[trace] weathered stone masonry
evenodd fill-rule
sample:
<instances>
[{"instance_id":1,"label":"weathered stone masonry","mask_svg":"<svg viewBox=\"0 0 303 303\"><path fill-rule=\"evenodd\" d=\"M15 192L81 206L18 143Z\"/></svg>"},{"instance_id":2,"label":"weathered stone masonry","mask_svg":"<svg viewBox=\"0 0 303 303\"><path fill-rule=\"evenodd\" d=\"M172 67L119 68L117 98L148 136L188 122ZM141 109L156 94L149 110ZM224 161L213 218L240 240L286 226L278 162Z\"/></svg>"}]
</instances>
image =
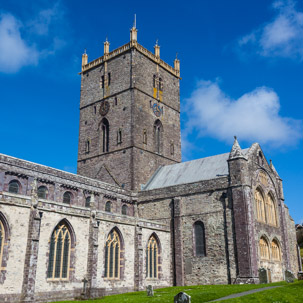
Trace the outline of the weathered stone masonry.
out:
<instances>
[{"instance_id":1,"label":"weathered stone masonry","mask_svg":"<svg viewBox=\"0 0 303 303\"><path fill-rule=\"evenodd\" d=\"M230 152L219 155L181 163L180 114L180 62L176 58L172 67L160 59L160 48L156 43L154 55L137 42L137 29L132 27L130 42L109 53L109 41L104 42L104 55L90 63L86 54L82 56L78 169L77 175L0 154L0 302L45 302L77 298L96 298L104 295L144 289L148 285L159 287L178 285L242 283L258 283L260 268L269 282L283 280L285 270L297 272L299 268L294 224L284 200L282 181L272 163L268 163L258 143L242 150L236 138Z\"/></svg>"}]
</instances>

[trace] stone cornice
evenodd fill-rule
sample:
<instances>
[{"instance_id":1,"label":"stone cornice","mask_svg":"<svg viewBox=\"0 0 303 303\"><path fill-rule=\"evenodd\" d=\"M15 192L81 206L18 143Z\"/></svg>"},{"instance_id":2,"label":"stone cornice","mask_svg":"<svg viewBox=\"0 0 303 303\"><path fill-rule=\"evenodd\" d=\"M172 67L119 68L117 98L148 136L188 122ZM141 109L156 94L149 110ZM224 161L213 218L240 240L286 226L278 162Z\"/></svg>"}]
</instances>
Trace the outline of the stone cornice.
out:
<instances>
[{"instance_id":1,"label":"stone cornice","mask_svg":"<svg viewBox=\"0 0 303 303\"><path fill-rule=\"evenodd\" d=\"M154 62L158 64L167 71L180 79L180 75L178 71L158 57L157 57L151 52L138 43L136 42L130 42L126 44L101 57L98 58L82 66L82 71L78 74L81 74L89 70L98 66L111 59L128 51L133 48L134 48L142 54L149 58L150 59Z\"/></svg>"}]
</instances>

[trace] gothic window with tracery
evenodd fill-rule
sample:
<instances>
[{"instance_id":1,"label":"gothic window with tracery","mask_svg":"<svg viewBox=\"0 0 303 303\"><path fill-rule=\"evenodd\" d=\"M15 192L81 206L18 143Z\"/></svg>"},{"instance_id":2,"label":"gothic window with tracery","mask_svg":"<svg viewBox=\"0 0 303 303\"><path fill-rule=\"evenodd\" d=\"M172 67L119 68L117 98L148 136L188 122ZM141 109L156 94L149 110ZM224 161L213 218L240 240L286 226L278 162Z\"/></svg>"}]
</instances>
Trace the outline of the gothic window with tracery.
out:
<instances>
[{"instance_id":1,"label":"gothic window with tracery","mask_svg":"<svg viewBox=\"0 0 303 303\"><path fill-rule=\"evenodd\" d=\"M63 280L67 280L69 277L70 262L71 242L71 236L68 228L65 223L60 223L55 229L51 237L50 243L49 260L47 275L49 279Z\"/></svg>"},{"instance_id":2,"label":"gothic window with tracery","mask_svg":"<svg viewBox=\"0 0 303 303\"><path fill-rule=\"evenodd\" d=\"M273 240L271 243L272 260L279 261L281 260L281 256L280 249L279 245L276 240Z\"/></svg>"},{"instance_id":3,"label":"gothic window with tracery","mask_svg":"<svg viewBox=\"0 0 303 303\"><path fill-rule=\"evenodd\" d=\"M121 242L118 234L116 230L114 228L109 234L106 242L105 249L105 275L104 273L105 278L112 279L119 279L120 277L120 256Z\"/></svg>"},{"instance_id":4,"label":"gothic window with tracery","mask_svg":"<svg viewBox=\"0 0 303 303\"><path fill-rule=\"evenodd\" d=\"M18 194L20 190L20 185L18 181L17 180L13 180L9 182L8 192L9 191L11 193L13 193Z\"/></svg>"},{"instance_id":5,"label":"gothic window with tracery","mask_svg":"<svg viewBox=\"0 0 303 303\"><path fill-rule=\"evenodd\" d=\"M267 240L263 237L262 236L259 242L260 255L261 259L263 259L268 260L269 258L269 246Z\"/></svg>"},{"instance_id":6,"label":"gothic window with tracery","mask_svg":"<svg viewBox=\"0 0 303 303\"><path fill-rule=\"evenodd\" d=\"M149 278L158 278L158 246L156 238L152 235L149 240L148 243L146 253L146 276Z\"/></svg>"},{"instance_id":7,"label":"gothic window with tracery","mask_svg":"<svg viewBox=\"0 0 303 303\"><path fill-rule=\"evenodd\" d=\"M205 231L204 224L200 221L194 223L194 243L195 247L194 252L195 250L195 256L206 256L205 237Z\"/></svg>"},{"instance_id":8,"label":"gothic window with tracery","mask_svg":"<svg viewBox=\"0 0 303 303\"><path fill-rule=\"evenodd\" d=\"M275 204L271 194L269 194L267 195L266 204L266 211L267 223L276 226L277 224L276 213L275 208Z\"/></svg>"},{"instance_id":9,"label":"gothic window with tracery","mask_svg":"<svg viewBox=\"0 0 303 303\"><path fill-rule=\"evenodd\" d=\"M0 217L0 267L1 267L3 256L3 250L5 239L6 238L5 235L5 231L4 226Z\"/></svg>"},{"instance_id":10,"label":"gothic window with tracery","mask_svg":"<svg viewBox=\"0 0 303 303\"><path fill-rule=\"evenodd\" d=\"M255 200L257 216L257 220L261 221L262 222L266 222L265 215L265 205L263 196L260 190L256 188L254 196Z\"/></svg>"}]
</instances>

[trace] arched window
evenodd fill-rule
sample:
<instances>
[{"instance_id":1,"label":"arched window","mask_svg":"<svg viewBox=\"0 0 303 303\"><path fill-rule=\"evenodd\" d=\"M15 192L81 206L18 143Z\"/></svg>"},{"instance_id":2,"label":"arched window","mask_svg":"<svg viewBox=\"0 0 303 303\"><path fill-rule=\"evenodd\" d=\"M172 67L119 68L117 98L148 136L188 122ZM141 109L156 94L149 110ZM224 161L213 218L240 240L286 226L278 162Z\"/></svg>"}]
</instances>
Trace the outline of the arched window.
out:
<instances>
[{"instance_id":1,"label":"arched window","mask_svg":"<svg viewBox=\"0 0 303 303\"><path fill-rule=\"evenodd\" d=\"M205 231L204 224L200 221L198 221L194 223L194 250L195 256L206 256L205 237Z\"/></svg>"},{"instance_id":2,"label":"arched window","mask_svg":"<svg viewBox=\"0 0 303 303\"><path fill-rule=\"evenodd\" d=\"M65 222L58 224L51 236L49 256L49 261L48 265L47 278L51 279L62 280L67 280L69 277L70 262L71 244L71 234Z\"/></svg>"},{"instance_id":3,"label":"arched window","mask_svg":"<svg viewBox=\"0 0 303 303\"><path fill-rule=\"evenodd\" d=\"M262 236L259 242L260 255L261 259L269 260L269 246L267 240L263 237Z\"/></svg>"},{"instance_id":4,"label":"arched window","mask_svg":"<svg viewBox=\"0 0 303 303\"><path fill-rule=\"evenodd\" d=\"M120 257L121 243L120 238L117 231L114 228L108 235L105 247L105 275L104 273L105 278L114 279L119 279L120 277Z\"/></svg>"},{"instance_id":5,"label":"arched window","mask_svg":"<svg viewBox=\"0 0 303 303\"><path fill-rule=\"evenodd\" d=\"M14 180L10 181L8 189L9 192L12 193L18 194L20 190L20 185L18 181L17 180Z\"/></svg>"},{"instance_id":6,"label":"arched window","mask_svg":"<svg viewBox=\"0 0 303 303\"><path fill-rule=\"evenodd\" d=\"M260 190L256 188L254 196L255 200L257 216L257 220L261 221L262 222L266 222L265 217L265 205L263 196Z\"/></svg>"},{"instance_id":7,"label":"arched window","mask_svg":"<svg viewBox=\"0 0 303 303\"><path fill-rule=\"evenodd\" d=\"M156 239L154 235L152 235L149 240L148 243L146 253L146 274L147 278L158 278L158 244Z\"/></svg>"},{"instance_id":8,"label":"arched window","mask_svg":"<svg viewBox=\"0 0 303 303\"><path fill-rule=\"evenodd\" d=\"M45 186L40 186L37 191L37 193L38 197L42 199L46 199L47 197L47 187Z\"/></svg>"},{"instance_id":9,"label":"arched window","mask_svg":"<svg viewBox=\"0 0 303 303\"><path fill-rule=\"evenodd\" d=\"M72 200L72 196L71 192L68 192L68 191L64 193L63 198L63 203L70 204Z\"/></svg>"},{"instance_id":10,"label":"arched window","mask_svg":"<svg viewBox=\"0 0 303 303\"><path fill-rule=\"evenodd\" d=\"M281 257L280 248L278 242L275 240L274 239L271 243L272 260L279 261L281 261Z\"/></svg>"},{"instance_id":11,"label":"arched window","mask_svg":"<svg viewBox=\"0 0 303 303\"><path fill-rule=\"evenodd\" d=\"M127 215L128 211L128 209L127 205L124 204L122 207L122 213L123 215Z\"/></svg>"},{"instance_id":12,"label":"arched window","mask_svg":"<svg viewBox=\"0 0 303 303\"><path fill-rule=\"evenodd\" d=\"M90 196L86 198L85 203L85 207L90 207L91 196L90 198Z\"/></svg>"},{"instance_id":13,"label":"arched window","mask_svg":"<svg viewBox=\"0 0 303 303\"><path fill-rule=\"evenodd\" d=\"M266 204L266 209L267 223L275 226L277 225L276 214L275 208L275 204L271 194L269 194L267 195Z\"/></svg>"},{"instance_id":14,"label":"arched window","mask_svg":"<svg viewBox=\"0 0 303 303\"><path fill-rule=\"evenodd\" d=\"M109 150L109 123L107 119L105 118L103 118L101 122L101 151L104 152L108 152Z\"/></svg>"},{"instance_id":15,"label":"arched window","mask_svg":"<svg viewBox=\"0 0 303 303\"><path fill-rule=\"evenodd\" d=\"M3 284L5 280L7 262L9 250L9 240L10 242L9 228L8 224L4 216L0 211L0 266L1 270L0 275L0 284Z\"/></svg>"},{"instance_id":16,"label":"arched window","mask_svg":"<svg viewBox=\"0 0 303 303\"><path fill-rule=\"evenodd\" d=\"M4 243L6 238L4 226L0 217L0 265L1 267L3 256L3 251Z\"/></svg>"},{"instance_id":17,"label":"arched window","mask_svg":"<svg viewBox=\"0 0 303 303\"><path fill-rule=\"evenodd\" d=\"M162 142L163 132L163 128L162 124L160 120L156 120L156 122L154 124L154 136L155 148L155 152L160 154L162 151Z\"/></svg>"},{"instance_id":18,"label":"arched window","mask_svg":"<svg viewBox=\"0 0 303 303\"><path fill-rule=\"evenodd\" d=\"M111 203L109 200L107 203L106 201L105 210L107 212L111 212Z\"/></svg>"}]
</instances>

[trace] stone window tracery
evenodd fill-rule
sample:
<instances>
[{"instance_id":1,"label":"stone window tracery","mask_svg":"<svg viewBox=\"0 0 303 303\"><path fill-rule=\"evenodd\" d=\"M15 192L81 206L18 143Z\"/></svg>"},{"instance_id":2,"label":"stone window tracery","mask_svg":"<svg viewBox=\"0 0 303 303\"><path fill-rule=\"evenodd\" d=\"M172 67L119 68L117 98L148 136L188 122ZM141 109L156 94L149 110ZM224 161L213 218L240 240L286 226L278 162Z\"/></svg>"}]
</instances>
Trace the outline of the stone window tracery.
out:
<instances>
[{"instance_id":1,"label":"stone window tracery","mask_svg":"<svg viewBox=\"0 0 303 303\"><path fill-rule=\"evenodd\" d=\"M198 221L194 223L194 252L195 256L206 256L205 236L205 230L203 222L199 221Z\"/></svg>"},{"instance_id":2,"label":"stone window tracery","mask_svg":"<svg viewBox=\"0 0 303 303\"><path fill-rule=\"evenodd\" d=\"M156 239L154 235L152 235L149 240L148 243L146 253L146 274L147 278L158 278L158 244Z\"/></svg>"},{"instance_id":3,"label":"stone window tracery","mask_svg":"<svg viewBox=\"0 0 303 303\"><path fill-rule=\"evenodd\" d=\"M105 247L105 275L104 273L105 278L112 279L119 279L120 277L120 257L121 243L120 238L116 230L114 228L108 235Z\"/></svg>"},{"instance_id":4,"label":"stone window tracery","mask_svg":"<svg viewBox=\"0 0 303 303\"><path fill-rule=\"evenodd\" d=\"M276 213L275 208L275 204L274 202L271 194L268 194L267 196L266 203L266 207L267 223L276 226L277 224Z\"/></svg>"},{"instance_id":5,"label":"stone window tracery","mask_svg":"<svg viewBox=\"0 0 303 303\"><path fill-rule=\"evenodd\" d=\"M8 192L9 191L11 193L13 193L18 194L20 190L20 185L18 181L17 180L13 180L9 182Z\"/></svg>"},{"instance_id":6,"label":"stone window tracery","mask_svg":"<svg viewBox=\"0 0 303 303\"><path fill-rule=\"evenodd\" d=\"M5 239L6 238L5 235L5 231L4 226L1 219L0 220L0 265L2 268L1 263L2 265L3 254L3 250Z\"/></svg>"},{"instance_id":7,"label":"stone window tracery","mask_svg":"<svg viewBox=\"0 0 303 303\"><path fill-rule=\"evenodd\" d=\"M4 283L6 274L6 269L9 251L9 240L10 242L9 228L8 224L3 214L0 211L0 270L0 284Z\"/></svg>"},{"instance_id":8,"label":"stone window tracery","mask_svg":"<svg viewBox=\"0 0 303 303\"><path fill-rule=\"evenodd\" d=\"M273 240L271 243L271 249L272 255L272 259L276 261L281 261L281 257L280 248L276 240Z\"/></svg>"},{"instance_id":9,"label":"stone window tracery","mask_svg":"<svg viewBox=\"0 0 303 303\"><path fill-rule=\"evenodd\" d=\"M49 260L47 275L47 279L62 280L68 280L69 278L70 263L71 241L71 235L69 229L65 223L60 223L55 229L51 237L50 243Z\"/></svg>"},{"instance_id":10,"label":"stone window tracery","mask_svg":"<svg viewBox=\"0 0 303 303\"><path fill-rule=\"evenodd\" d=\"M262 222L266 222L265 213L265 205L263 196L260 190L256 188L254 196L255 200L257 215L257 220L261 221Z\"/></svg>"},{"instance_id":11,"label":"stone window tracery","mask_svg":"<svg viewBox=\"0 0 303 303\"><path fill-rule=\"evenodd\" d=\"M269 260L269 246L267 240L263 237L262 236L259 242L260 255L261 259L268 260Z\"/></svg>"}]
</instances>

